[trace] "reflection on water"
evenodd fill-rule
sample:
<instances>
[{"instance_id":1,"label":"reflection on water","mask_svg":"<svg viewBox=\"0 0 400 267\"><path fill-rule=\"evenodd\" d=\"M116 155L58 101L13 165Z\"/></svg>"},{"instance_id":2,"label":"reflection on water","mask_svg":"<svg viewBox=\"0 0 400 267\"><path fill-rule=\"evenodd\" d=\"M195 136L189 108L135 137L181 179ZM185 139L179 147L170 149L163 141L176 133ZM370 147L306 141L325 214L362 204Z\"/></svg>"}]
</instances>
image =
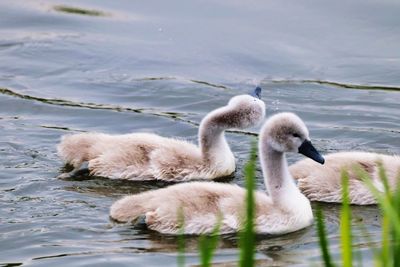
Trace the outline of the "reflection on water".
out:
<instances>
[{"instance_id":1,"label":"reflection on water","mask_svg":"<svg viewBox=\"0 0 400 267\"><path fill-rule=\"evenodd\" d=\"M187 139L196 143L199 122L207 112L224 104L234 95L247 92L261 81L268 115L281 111L294 111L304 119L319 150L325 153L347 150L361 150L400 155L399 141L400 93L398 44L400 39L398 12L400 5L397 1L344 2L280 1L275 3L228 1L193 1L184 4L174 0L166 2L98 1L0 1L0 171L0 265L10 266L29 265L82 265L177 266L177 238L158 234L148 230L114 223L108 219L109 206L119 197L170 185L162 182L135 182L112 180L98 177L64 180L56 179L62 165L56 154L55 146L63 134L94 131L116 134L140 131ZM257 263L261 266L306 266L320 261L315 226L280 237L259 236L257 240ZM365 263L372 263L368 243L379 247L380 217L376 206L352 207L355 244ZM243 184L242 167L247 159L251 141L258 132L257 127L248 131L229 131L226 136L236 156L238 169L235 175L220 182ZM234 265L238 256L236 235L222 236L214 261L218 265ZM330 244L339 258L339 205L321 204L326 218ZM197 249L198 237L186 237L186 261L190 266L199 264ZM259 165L256 172L259 191L265 189ZM301 155L288 155L289 163L301 159Z\"/></svg>"}]
</instances>

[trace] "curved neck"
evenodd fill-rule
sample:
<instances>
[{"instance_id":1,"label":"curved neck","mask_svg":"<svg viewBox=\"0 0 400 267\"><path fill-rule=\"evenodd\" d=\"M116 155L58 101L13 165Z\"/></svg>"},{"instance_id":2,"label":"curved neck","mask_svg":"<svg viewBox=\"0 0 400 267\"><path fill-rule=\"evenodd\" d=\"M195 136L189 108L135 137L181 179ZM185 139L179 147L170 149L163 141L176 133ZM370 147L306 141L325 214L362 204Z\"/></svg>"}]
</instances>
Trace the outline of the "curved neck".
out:
<instances>
[{"instance_id":1,"label":"curved neck","mask_svg":"<svg viewBox=\"0 0 400 267\"><path fill-rule=\"evenodd\" d=\"M222 163L227 160L227 156L233 159L233 155L227 142L225 138L224 132L228 127L221 122L221 116L227 115L226 114L225 108L220 108L208 114L201 122L199 129L199 144L202 155L204 160L208 163L213 163L218 164Z\"/></svg>"},{"instance_id":2,"label":"curved neck","mask_svg":"<svg viewBox=\"0 0 400 267\"><path fill-rule=\"evenodd\" d=\"M293 197L293 193L296 192L300 193L293 179L288 170L288 166L286 158L284 153L277 151L270 146L264 139L260 144L259 150L260 152L260 158L264 179L265 184L269 195L274 202L280 202L288 198Z\"/></svg>"}]
</instances>

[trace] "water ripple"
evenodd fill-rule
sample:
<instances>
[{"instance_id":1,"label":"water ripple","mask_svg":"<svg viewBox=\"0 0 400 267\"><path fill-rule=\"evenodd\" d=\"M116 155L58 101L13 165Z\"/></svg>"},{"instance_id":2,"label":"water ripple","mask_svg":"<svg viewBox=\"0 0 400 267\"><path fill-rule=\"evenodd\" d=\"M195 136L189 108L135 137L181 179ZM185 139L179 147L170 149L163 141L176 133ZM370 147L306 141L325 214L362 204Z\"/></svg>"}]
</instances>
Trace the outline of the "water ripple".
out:
<instances>
[{"instance_id":1,"label":"water ripple","mask_svg":"<svg viewBox=\"0 0 400 267\"><path fill-rule=\"evenodd\" d=\"M288 80L282 79L284 80L272 80L268 82L270 82L280 84L315 84L326 85L341 88L349 89L368 90L376 90L395 91L400 91L400 87L396 86L374 85L351 84L331 81L325 80L312 80L308 79L300 80ZM265 80L266 83L269 80Z\"/></svg>"},{"instance_id":2,"label":"water ripple","mask_svg":"<svg viewBox=\"0 0 400 267\"><path fill-rule=\"evenodd\" d=\"M0 94L7 95L23 99L35 101L51 105L65 106L69 107L86 108L90 109L109 110L119 112L127 112L142 113L155 116L167 118L172 120L176 120L198 127L200 123L184 118L187 114L175 112L159 111L153 108L133 108L107 104L88 103L80 102L75 102L67 100L62 99L50 98L37 97L25 94L19 93L15 91L5 88L0 88ZM238 134L257 136L258 134L254 132L242 130L228 130L227 132ZM49 126L41 125L41 127L48 128L66 130L70 130L65 127Z\"/></svg>"},{"instance_id":3,"label":"water ripple","mask_svg":"<svg viewBox=\"0 0 400 267\"><path fill-rule=\"evenodd\" d=\"M107 16L110 15L106 13L101 11L90 9L91 10L82 8L68 6L62 5L56 5L58 6L54 6L54 10L57 11L65 13L82 15L89 16Z\"/></svg>"}]
</instances>

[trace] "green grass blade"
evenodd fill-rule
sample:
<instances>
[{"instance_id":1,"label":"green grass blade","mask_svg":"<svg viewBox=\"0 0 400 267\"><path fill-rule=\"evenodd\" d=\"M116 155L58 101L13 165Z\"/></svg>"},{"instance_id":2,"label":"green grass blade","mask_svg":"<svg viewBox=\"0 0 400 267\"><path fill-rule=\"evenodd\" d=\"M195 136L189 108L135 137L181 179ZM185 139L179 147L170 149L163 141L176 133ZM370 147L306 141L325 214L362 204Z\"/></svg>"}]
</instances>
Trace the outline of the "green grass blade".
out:
<instances>
[{"instance_id":1,"label":"green grass blade","mask_svg":"<svg viewBox=\"0 0 400 267\"><path fill-rule=\"evenodd\" d=\"M389 187L389 185L385 169L384 170L383 165L381 161L377 161L378 171L379 176L383 184L385 192L388 196L390 198L392 198L391 191Z\"/></svg>"},{"instance_id":2,"label":"green grass blade","mask_svg":"<svg viewBox=\"0 0 400 267\"><path fill-rule=\"evenodd\" d=\"M392 248L393 262L393 266L400 266L400 233L398 232L393 231L393 229L391 229L391 233L393 237L392 244L393 244ZM400 216L400 182L398 182L395 189L393 194L392 195L392 201L394 208L395 211L397 211L396 217L399 218ZM399 173L396 181L400 181L400 170Z\"/></svg>"},{"instance_id":3,"label":"green grass blade","mask_svg":"<svg viewBox=\"0 0 400 267\"><path fill-rule=\"evenodd\" d=\"M212 259L214 255L214 253L218 245L219 240L219 236L222 216L219 216L218 219L217 223L213 229L213 230L210 236L204 235L200 236L199 241L199 247L201 262L201 266L203 267L207 267L211 266Z\"/></svg>"},{"instance_id":4,"label":"green grass blade","mask_svg":"<svg viewBox=\"0 0 400 267\"><path fill-rule=\"evenodd\" d=\"M352 267L352 245L351 222L351 216L349 196L349 176L347 172L343 171L341 175L342 181L342 207L340 217L340 232L341 238L342 260L342 266L347 267Z\"/></svg>"},{"instance_id":5,"label":"green grass blade","mask_svg":"<svg viewBox=\"0 0 400 267\"><path fill-rule=\"evenodd\" d=\"M389 187L387 176L382 164L378 164L379 170L379 177L383 183L385 188L385 192L380 192L374 185L371 179L367 173L361 169L357 170L358 174L373 195L377 200L379 206L382 212L382 247L381 252L376 260L378 266L399 266L400 262L400 205L400 183L393 194Z\"/></svg>"},{"instance_id":6,"label":"green grass blade","mask_svg":"<svg viewBox=\"0 0 400 267\"><path fill-rule=\"evenodd\" d=\"M327 238L326 229L325 231L324 217L322 211L322 210L318 204L316 211L317 229L317 231L319 239L319 243L321 250L324 263L326 267L332 267L334 266L332 262L331 256L329 250L329 246Z\"/></svg>"},{"instance_id":7,"label":"green grass blade","mask_svg":"<svg viewBox=\"0 0 400 267\"><path fill-rule=\"evenodd\" d=\"M390 222L388 217L383 214L382 221L382 234L381 253L380 253L378 262L380 263L380 266L387 267L391 266L390 265L390 253L391 255L390 246Z\"/></svg>"},{"instance_id":8,"label":"green grass blade","mask_svg":"<svg viewBox=\"0 0 400 267\"><path fill-rule=\"evenodd\" d=\"M255 243L254 222L255 207L254 198L255 179L256 157L256 144L257 143L253 142L249 161L246 165L245 168L246 190L247 188L246 197L246 216L245 220L244 227L240 234L240 267L250 267L254 266Z\"/></svg>"},{"instance_id":9,"label":"green grass blade","mask_svg":"<svg viewBox=\"0 0 400 267\"><path fill-rule=\"evenodd\" d=\"M390 220L394 230L396 233L396 235L400 235L400 218L398 215L398 211L394 206L392 202L388 196L388 194L384 194L377 189L373 184L369 176L363 171L358 169L357 171L359 175L359 176L373 195L377 200L378 204L385 215L389 217Z\"/></svg>"}]
</instances>

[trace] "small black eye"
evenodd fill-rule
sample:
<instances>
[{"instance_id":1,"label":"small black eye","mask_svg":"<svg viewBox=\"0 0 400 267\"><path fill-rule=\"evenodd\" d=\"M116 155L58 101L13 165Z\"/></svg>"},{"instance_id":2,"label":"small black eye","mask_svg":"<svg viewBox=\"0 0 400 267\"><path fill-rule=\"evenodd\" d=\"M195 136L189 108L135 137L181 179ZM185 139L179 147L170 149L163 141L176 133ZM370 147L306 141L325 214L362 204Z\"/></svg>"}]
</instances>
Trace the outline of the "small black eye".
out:
<instances>
[{"instance_id":1,"label":"small black eye","mask_svg":"<svg viewBox=\"0 0 400 267\"><path fill-rule=\"evenodd\" d=\"M300 137L300 135L296 133L291 134L293 135L293 137L301 138Z\"/></svg>"}]
</instances>

